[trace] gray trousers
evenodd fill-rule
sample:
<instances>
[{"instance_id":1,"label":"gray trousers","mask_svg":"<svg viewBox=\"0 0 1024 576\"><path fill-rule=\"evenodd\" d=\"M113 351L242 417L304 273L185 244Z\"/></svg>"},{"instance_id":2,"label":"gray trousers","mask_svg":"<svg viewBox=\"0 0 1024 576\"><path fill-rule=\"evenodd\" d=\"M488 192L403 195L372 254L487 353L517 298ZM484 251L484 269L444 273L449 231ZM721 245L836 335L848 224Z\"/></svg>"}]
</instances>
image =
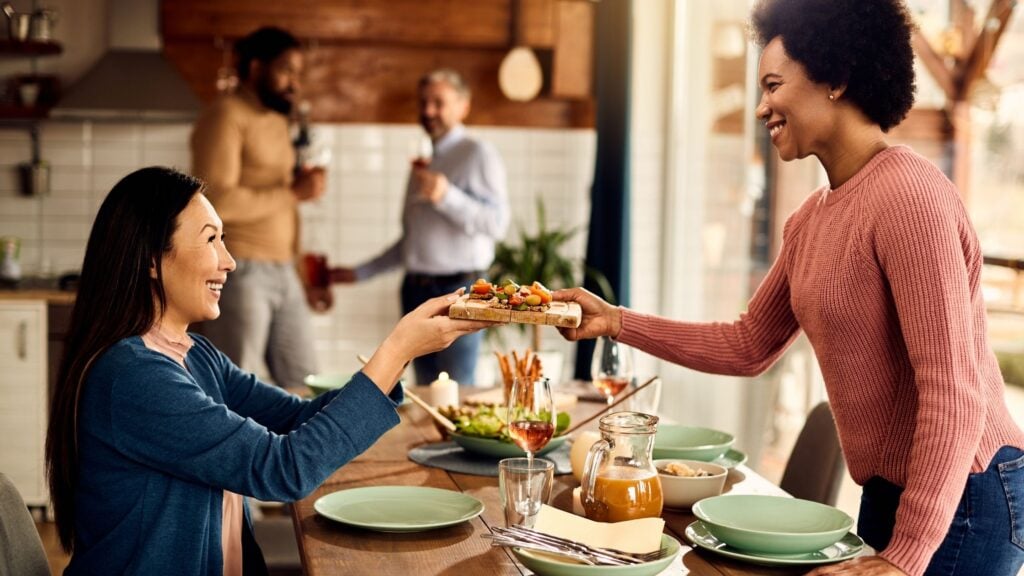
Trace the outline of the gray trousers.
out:
<instances>
[{"instance_id":1,"label":"gray trousers","mask_svg":"<svg viewBox=\"0 0 1024 576\"><path fill-rule=\"evenodd\" d=\"M198 330L241 368L285 388L303 387L303 377L317 372L313 333L305 293L293 264L238 259L236 270L229 274L220 299L221 316L216 320L204 322Z\"/></svg>"}]
</instances>

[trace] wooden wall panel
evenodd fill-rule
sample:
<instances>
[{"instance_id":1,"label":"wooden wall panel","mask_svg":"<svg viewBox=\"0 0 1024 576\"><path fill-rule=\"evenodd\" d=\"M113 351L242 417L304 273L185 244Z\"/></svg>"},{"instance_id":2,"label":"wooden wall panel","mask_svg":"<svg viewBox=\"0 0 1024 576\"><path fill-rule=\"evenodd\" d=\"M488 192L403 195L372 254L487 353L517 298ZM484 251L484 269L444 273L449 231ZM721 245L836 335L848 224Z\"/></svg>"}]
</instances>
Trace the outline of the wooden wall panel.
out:
<instances>
[{"instance_id":1,"label":"wooden wall panel","mask_svg":"<svg viewBox=\"0 0 1024 576\"><path fill-rule=\"evenodd\" d=\"M340 42L403 44L426 46L466 46L496 48L510 46L510 0L286 0L274 2L238 0L165 0L162 4L162 33L165 41L211 38L219 36L231 39L239 38L262 26L275 25L289 30L307 40L316 40L321 43Z\"/></svg>"},{"instance_id":2,"label":"wooden wall panel","mask_svg":"<svg viewBox=\"0 0 1024 576\"><path fill-rule=\"evenodd\" d=\"M512 46L512 0L290 0L271 2L239 0L162 0L161 25L165 53L204 102L216 96L217 69L226 61L222 48L260 26L274 24L288 29L307 45L304 93L313 105L313 119L320 122L387 123L416 121L415 82L423 73L440 66L451 67L463 74L474 91L473 107L468 122L480 125L566 128L594 127L594 106L592 90L593 5L587 0L519 0L518 41L536 48L549 82L538 99L524 104L510 101L499 92L496 73L503 57Z\"/></svg>"},{"instance_id":3,"label":"wooden wall panel","mask_svg":"<svg viewBox=\"0 0 1024 576\"><path fill-rule=\"evenodd\" d=\"M312 120L319 122L383 123L416 123L416 81L425 72L440 66L453 67L461 72L474 91L473 104L467 123L475 125L502 126L586 128L593 127L594 103L587 100L574 101L542 97L527 103L511 102L498 89L497 70L505 50L486 51L459 49L419 50L405 47L320 46L307 51L307 71L304 83L304 94L312 104ZM203 42L179 42L165 46L165 53L205 102L216 96L215 78L220 54L211 44Z\"/></svg>"},{"instance_id":4,"label":"wooden wall panel","mask_svg":"<svg viewBox=\"0 0 1024 576\"><path fill-rule=\"evenodd\" d=\"M519 43L534 48L553 48L555 44L556 33L555 26L555 0L519 0Z\"/></svg>"},{"instance_id":5,"label":"wooden wall panel","mask_svg":"<svg viewBox=\"0 0 1024 576\"><path fill-rule=\"evenodd\" d=\"M592 93L594 34L594 8L590 0L560 0L556 6L556 41L554 50L551 77L551 94L556 97L585 99L590 97Z\"/></svg>"}]
</instances>

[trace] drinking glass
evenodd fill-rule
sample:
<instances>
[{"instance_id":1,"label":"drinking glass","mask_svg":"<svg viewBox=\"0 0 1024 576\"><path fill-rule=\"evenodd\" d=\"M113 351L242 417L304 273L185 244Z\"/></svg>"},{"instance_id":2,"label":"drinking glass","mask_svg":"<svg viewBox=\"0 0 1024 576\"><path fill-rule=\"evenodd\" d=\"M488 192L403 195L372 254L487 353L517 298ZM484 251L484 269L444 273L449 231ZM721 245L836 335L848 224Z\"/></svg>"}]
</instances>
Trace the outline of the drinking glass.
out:
<instances>
[{"instance_id":1,"label":"drinking glass","mask_svg":"<svg viewBox=\"0 0 1024 576\"><path fill-rule=\"evenodd\" d=\"M662 382L660 378L656 378L647 387L633 394L628 403L628 411L654 415L658 414L662 390ZM630 382L629 387L630 391L636 390L641 384L635 376Z\"/></svg>"},{"instance_id":2,"label":"drinking glass","mask_svg":"<svg viewBox=\"0 0 1024 576\"><path fill-rule=\"evenodd\" d=\"M609 408L613 402L614 397L630 384L634 374L632 351L628 346L622 344L607 336L601 336L596 344L591 367L591 374L593 383L606 397Z\"/></svg>"},{"instance_id":3,"label":"drinking glass","mask_svg":"<svg viewBox=\"0 0 1024 576\"><path fill-rule=\"evenodd\" d=\"M544 447L550 440L554 432L556 423L554 407L549 378L542 377L532 381L522 378L515 378L509 397L506 420L511 438L527 455L527 460L532 462L534 453Z\"/></svg>"},{"instance_id":4,"label":"drinking glass","mask_svg":"<svg viewBox=\"0 0 1024 576\"><path fill-rule=\"evenodd\" d=\"M552 492L554 464L548 460L542 459L531 461L526 458L509 458L499 461L499 491L506 522L506 526L521 526L532 528L542 505L547 502Z\"/></svg>"},{"instance_id":5,"label":"drinking glass","mask_svg":"<svg viewBox=\"0 0 1024 576\"><path fill-rule=\"evenodd\" d=\"M328 288L330 285L330 273L327 261L327 257L325 254L312 252L303 254L302 261L302 270L304 275L304 279L307 285L316 288Z\"/></svg>"},{"instance_id":6,"label":"drinking glass","mask_svg":"<svg viewBox=\"0 0 1024 576\"><path fill-rule=\"evenodd\" d=\"M427 135L421 134L409 142L409 150L410 160L414 167L428 167L433 155L433 143Z\"/></svg>"}]
</instances>

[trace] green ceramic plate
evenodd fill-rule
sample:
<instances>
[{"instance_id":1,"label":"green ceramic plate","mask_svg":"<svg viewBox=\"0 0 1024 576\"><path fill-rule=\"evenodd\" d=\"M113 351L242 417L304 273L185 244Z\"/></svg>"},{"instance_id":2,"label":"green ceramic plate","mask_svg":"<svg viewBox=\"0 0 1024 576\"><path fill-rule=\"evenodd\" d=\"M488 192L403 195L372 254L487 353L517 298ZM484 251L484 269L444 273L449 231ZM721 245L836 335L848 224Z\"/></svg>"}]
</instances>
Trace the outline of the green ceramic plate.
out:
<instances>
[{"instance_id":1,"label":"green ceramic plate","mask_svg":"<svg viewBox=\"0 0 1024 576\"><path fill-rule=\"evenodd\" d=\"M852 532L848 533L836 543L820 550L804 554L786 555L757 553L740 550L729 546L715 537L700 520L690 524L685 531L687 538L698 547L728 557L750 563L768 566L803 565L813 565L833 563L849 559L858 555L864 547L864 541Z\"/></svg>"},{"instance_id":2,"label":"green ceramic plate","mask_svg":"<svg viewBox=\"0 0 1024 576\"><path fill-rule=\"evenodd\" d=\"M726 453L719 457L710 461L723 467L729 469L733 468L746 462L748 457L744 452L734 449L729 449Z\"/></svg>"},{"instance_id":3,"label":"green ceramic plate","mask_svg":"<svg viewBox=\"0 0 1024 576\"><path fill-rule=\"evenodd\" d=\"M669 535L663 534L661 546L668 549L668 555L656 561L641 564L626 566L592 566L575 563L568 559L560 561L553 556L540 554L512 547L513 554L528 568L540 576L652 576L661 573L678 555L680 551L680 543Z\"/></svg>"},{"instance_id":4,"label":"green ceramic plate","mask_svg":"<svg viewBox=\"0 0 1024 576\"><path fill-rule=\"evenodd\" d=\"M352 378L354 374L313 374L305 376L303 383L312 390L314 398L329 391L344 387ZM407 395L403 400L402 405L411 403ZM397 385L405 385L404 379L399 381Z\"/></svg>"},{"instance_id":5,"label":"green ceramic plate","mask_svg":"<svg viewBox=\"0 0 1024 576\"><path fill-rule=\"evenodd\" d=\"M449 526L469 520L481 514L485 506L477 499L461 493L437 488L406 486L383 486L358 488L343 490L326 495L316 500L313 507L320 515L345 524L382 532L416 532Z\"/></svg>"},{"instance_id":6,"label":"green ceramic plate","mask_svg":"<svg viewBox=\"0 0 1024 576\"><path fill-rule=\"evenodd\" d=\"M352 378L352 374L311 374L304 377L304 383L311 389L315 397L332 390L344 387Z\"/></svg>"},{"instance_id":7,"label":"green ceramic plate","mask_svg":"<svg viewBox=\"0 0 1024 576\"><path fill-rule=\"evenodd\" d=\"M840 540L853 527L853 518L840 510L817 502L782 496L754 495L723 495L700 500L693 505L692 512L716 538L735 548L750 552L774 554L804 554L825 548Z\"/></svg>"},{"instance_id":8,"label":"green ceramic plate","mask_svg":"<svg viewBox=\"0 0 1024 576\"><path fill-rule=\"evenodd\" d=\"M450 435L453 441L465 450L476 454L498 458L523 457L527 454L512 442L504 442L496 439L475 437L452 433ZM567 436L559 436L551 439L546 446L539 450L535 455L542 455L558 448L566 442Z\"/></svg>"},{"instance_id":9,"label":"green ceramic plate","mask_svg":"<svg viewBox=\"0 0 1024 576\"><path fill-rule=\"evenodd\" d=\"M663 424L657 428L653 455L655 459L685 459L707 461L713 461L727 452L731 447L734 441L734 435L725 432L708 428Z\"/></svg>"}]
</instances>

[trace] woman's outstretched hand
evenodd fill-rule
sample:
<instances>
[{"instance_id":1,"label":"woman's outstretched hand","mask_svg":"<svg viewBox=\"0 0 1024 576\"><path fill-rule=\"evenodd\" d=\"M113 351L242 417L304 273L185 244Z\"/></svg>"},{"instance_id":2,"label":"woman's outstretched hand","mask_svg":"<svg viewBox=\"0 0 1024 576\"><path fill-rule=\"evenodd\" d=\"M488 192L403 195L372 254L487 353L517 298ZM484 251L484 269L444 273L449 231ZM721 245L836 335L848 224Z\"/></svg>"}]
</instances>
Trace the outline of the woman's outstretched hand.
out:
<instances>
[{"instance_id":1,"label":"woman's outstretched hand","mask_svg":"<svg viewBox=\"0 0 1024 576\"><path fill-rule=\"evenodd\" d=\"M602 299L584 288L572 288L553 291L552 298L556 301L569 301L576 302L580 305L582 312L582 320L580 326L576 328L559 328L559 330L566 339L572 341L596 338L600 336L606 336L617 337L621 329L621 309L606 302Z\"/></svg>"},{"instance_id":2,"label":"woman's outstretched hand","mask_svg":"<svg viewBox=\"0 0 1024 576\"><path fill-rule=\"evenodd\" d=\"M445 349L459 337L496 324L494 322L454 319L448 317L448 309L464 291L461 289L454 293L430 299L402 317L395 327L363 368L363 372L386 393L390 391L408 362L419 356Z\"/></svg>"}]
</instances>

